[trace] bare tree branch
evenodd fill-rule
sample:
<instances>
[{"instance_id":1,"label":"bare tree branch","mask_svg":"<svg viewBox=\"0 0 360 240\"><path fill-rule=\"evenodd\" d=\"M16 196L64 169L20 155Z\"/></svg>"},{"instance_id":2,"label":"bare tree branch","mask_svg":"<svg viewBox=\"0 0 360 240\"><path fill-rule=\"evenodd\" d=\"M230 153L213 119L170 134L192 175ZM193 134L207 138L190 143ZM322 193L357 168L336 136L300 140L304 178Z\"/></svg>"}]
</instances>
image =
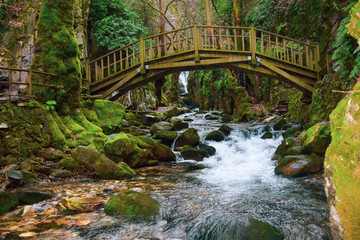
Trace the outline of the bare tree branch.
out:
<instances>
[{"instance_id":1,"label":"bare tree branch","mask_svg":"<svg viewBox=\"0 0 360 240\"><path fill-rule=\"evenodd\" d=\"M164 13L154 6L149 2L145 0L140 0L147 4L156 11L161 14L173 29L175 30L176 28L166 16L165 13Z\"/></svg>"}]
</instances>

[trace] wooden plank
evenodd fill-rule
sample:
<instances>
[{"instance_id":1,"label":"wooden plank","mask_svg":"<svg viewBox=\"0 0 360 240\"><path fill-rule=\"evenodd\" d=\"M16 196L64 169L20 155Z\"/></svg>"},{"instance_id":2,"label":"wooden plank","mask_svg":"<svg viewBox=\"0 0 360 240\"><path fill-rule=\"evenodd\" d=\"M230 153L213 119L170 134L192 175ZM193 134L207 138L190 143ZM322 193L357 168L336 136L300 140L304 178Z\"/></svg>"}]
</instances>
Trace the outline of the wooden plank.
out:
<instances>
[{"instance_id":1,"label":"wooden plank","mask_svg":"<svg viewBox=\"0 0 360 240\"><path fill-rule=\"evenodd\" d=\"M277 67L271 62L267 60L263 59L262 59L260 63L264 66L268 68L278 74L284 77L292 82L305 89L311 92L313 92L314 88L311 86L302 81L295 77L289 74L281 69Z\"/></svg>"},{"instance_id":2,"label":"wooden plank","mask_svg":"<svg viewBox=\"0 0 360 240\"><path fill-rule=\"evenodd\" d=\"M118 89L127 82L134 78L135 76L139 74L137 70L130 72L124 79L123 79L116 84L112 87L104 92L102 95L103 98L105 98L107 97L112 93Z\"/></svg>"}]
</instances>

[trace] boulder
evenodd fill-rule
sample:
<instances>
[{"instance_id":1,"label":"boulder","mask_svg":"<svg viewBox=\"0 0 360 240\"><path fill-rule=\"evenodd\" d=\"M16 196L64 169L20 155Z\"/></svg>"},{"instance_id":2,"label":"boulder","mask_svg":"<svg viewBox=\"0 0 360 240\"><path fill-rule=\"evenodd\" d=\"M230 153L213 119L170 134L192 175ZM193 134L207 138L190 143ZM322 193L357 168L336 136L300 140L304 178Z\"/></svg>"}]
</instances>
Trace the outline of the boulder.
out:
<instances>
[{"instance_id":1,"label":"boulder","mask_svg":"<svg viewBox=\"0 0 360 240\"><path fill-rule=\"evenodd\" d=\"M191 160L202 161L204 158L209 157L207 150L203 149L197 149L191 146L187 145L186 146L185 145L181 151L181 155L184 159L185 160Z\"/></svg>"},{"instance_id":2,"label":"boulder","mask_svg":"<svg viewBox=\"0 0 360 240\"><path fill-rule=\"evenodd\" d=\"M310 155L289 155L291 156L287 156L281 160L278 164L275 169L275 174L280 174L289 177L299 177L311 174L317 173L322 169L323 165L323 160L320 158L316 156Z\"/></svg>"},{"instance_id":3,"label":"boulder","mask_svg":"<svg viewBox=\"0 0 360 240\"><path fill-rule=\"evenodd\" d=\"M21 171L23 178L23 183L27 185L33 185L37 184L37 178L36 174L33 173L29 171L23 170Z\"/></svg>"},{"instance_id":4,"label":"boulder","mask_svg":"<svg viewBox=\"0 0 360 240\"><path fill-rule=\"evenodd\" d=\"M1 215L7 212L15 207L19 204L19 202L18 198L14 194L9 191L4 189L0 189L0 215Z\"/></svg>"},{"instance_id":5,"label":"boulder","mask_svg":"<svg viewBox=\"0 0 360 240\"><path fill-rule=\"evenodd\" d=\"M207 137L206 135L205 140L207 140L219 142L224 140L225 138L222 132L218 130L215 130L207 134Z\"/></svg>"},{"instance_id":6,"label":"boulder","mask_svg":"<svg viewBox=\"0 0 360 240\"><path fill-rule=\"evenodd\" d=\"M200 139L199 134L198 136L197 130L193 128L189 128L184 132L179 135L175 142L175 147L178 148L182 147L186 145L195 146L199 145Z\"/></svg>"},{"instance_id":7,"label":"boulder","mask_svg":"<svg viewBox=\"0 0 360 240\"><path fill-rule=\"evenodd\" d=\"M209 155L210 156L215 155L216 151L217 150L213 147L205 144L199 144L199 149L203 149L207 151Z\"/></svg>"},{"instance_id":8,"label":"boulder","mask_svg":"<svg viewBox=\"0 0 360 240\"><path fill-rule=\"evenodd\" d=\"M50 175L51 171L52 173L52 168L50 167L45 166L41 165L35 165L33 168L35 171L41 174L48 175Z\"/></svg>"},{"instance_id":9,"label":"boulder","mask_svg":"<svg viewBox=\"0 0 360 240\"><path fill-rule=\"evenodd\" d=\"M99 152L94 149L90 147L79 146L73 153L73 158L83 165L88 169L93 172L99 173L101 179L123 179L130 178L134 177L136 173L131 168L126 165L121 166L116 164L108 158Z\"/></svg>"},{"instance_id":10,"label":"boulder","mask_svg":"<svg viewBox=\"0 0 360 240\"><path fill-rule=\"evenodd\" d=\"M292 138L288 138L282 141L282 142L277 148L275 152L276 155L278 155L283 158L284 157L290 155L296 155L300 154L300 148L296 146L296 143L294 139Z\"/></svg>"},{"instance_id":11,"label":"boulder","mask_svg":"<svg viewBox=\"0 0 360 240\"><path fill-rule=\"evenodd\" d=\"M105 199L101 197L80 197L78 198L64 198L61 202L63 206L64 206L66 210L76 211L85 212L93 211L97 210L105 205Z\"/></svg>"},{"instance_id":12,"label":"boulder","mask_svg":"<svg viewBox=\"0 0 360 240\"><path fill-rule=\"evenodd\" d=\"M116 162L126 162L130 167L134 167L149 166L148 162L151 160L157 160L160 162L164 162L173 161L176 159L175 155L168 146L161 144L156 142L150 138L145 136L133 136L130 134L121 133L110 136L105 143L104 148L106 155L111 159Z\"/></svg>"},{"instance_id":13,"label":"boulder","mask_svg":"<svg viewBox=\"0 0 360 240\"><path fill-rule=\"evenodd\" d=\"M220 117L217 116L214 116L214 115L209 114L205 116L205 119L208 120L216 120Z\"/></svg>"},{"instance_id":14,"label":"boulder","mask_svg":"<svg viewBox=\"0 0 360 240\"><path fill-rule=\"evenodd\" d=\"M143 217L148 217L155 214L159 212L160 203L156 200L146 194L133 191L129 190L126 190L110 198L104 208L104 212L108 215L133 215Z\"/></svg>"},{"instance_id":15,"label":"boulder","mask_svg":"<svg viewBox=\"0 0 360 240\"><path fill-rule=\"evenodd\" d=\"M180 119L174 118L176 119L171 119L171 123L175 126L174 127L173 129L177 131L178 131L188 128L189 124L186 122L185 122Z\"/></svg>"},{"instance_id":16,"label":"boulder","mask_svg":"<svg viewBox=\"0 0 360 240\"><path fill-rule=\"evenodd\" d=\"M150 130L151 133L153 134L158 131L161 130L171 131L174 127L174 125L173 124L168 122L162 121L163 122L158 122L151 125Z\"/></svg>"},{"instance_id":17,"label":"boulder","mask_svg":"<svg viewBox=\"0 0 360 240\"><path fill-rule=\"evenodd\" d=\"M284 239L284 238L280 231L271 225L269 223L260 221L255 219L250 219L244 229L244 235L242 239L253 239L274 240L280 240Z\"/></svg>"},{"instance_id":18,"label":"boulder","mask_svg":"<svg viewBox=\"0 0 360 240\"><path fill-rule=\"evenodd\" d=\"M232 129L228 126L224 124L220 126L219 131L221 131L225 136L229 136L231 132Z\"/></svg>"},{"instance_id":19,"label":"boulder","mask_svg":"<svg viewBox=\"0 0 360 240\"><path fill-rule=\"evenodd\" d=\"M162 120L157 116L149 115L145 115L143 120L143 124L146 126L150 126L155 123L159 122Z\"/></svg>"},{"instance_id":20,"label":"boulder","mask_svg":"<svg viewBox=\"0 0 360 240\"><path fill-rule=\"evenodd\" d=\"M274 130L282 130L284 125L287 124L286 120L283 118L280 119L275 122L273 129L274 127Z\"/></svg>"},{"instance_id":21,"label":"boulder","mask_svg":"<svg viewBox=\"0 0 360 240\"><path fill-rule=\"evenodd\" d=\"M46 191L33 189L28 189L30 190L19 190L15 192L14 193L19 200L19 203L24 205L37 203L41 201L49 199L53 197L54 193L50 191Z\"/></svg>"},{"instance_id":22,"label":"boulder","mask_svg":"<svg viewBox=\"0 0 360 240\"><path fill-rule=\"evenodd\" d=\"M301 152L305 154L309 154L314 153L324 157L326 150L331 142L330 125L328 122L322 122L316 124L305 132L301 139Z\"/></svg>"},{"instance_id":23,"label":"boulder","mask_svg":"<svg viewBox=\"0 0 360 240\"><path fill-rule=\"evenodd\" d=\"M173 142L177 136L177 132L175 131L159 130L161 131L157 131L153 136L154 139L156 139L160 140L160 143L169 146L171 146Z\"/></svg>"},{"instance_id":24,"label":"boulder","mask_svg":"<svg viewBox=\"0 0 360 240\"><path fill-rule=\"evenodd\" d=\"M64 158L59 162L58 161L57 166L64 169L69 170L78 170L80 167L79 161L78 163L73 157L69 156Z\"/></svg>"},{"instance_id":25,"label":"boulder","mask_svg":"<svg viewBox=\"0 0 360 240\"><path fill-rule=\"evenodd\" d=\"M68 170L58 169L54 170L50 175L53 177L58 178L68 178L73 176L73 172Z\"/></svg>"},{"instance_id":26,"label":"boulder","mask_svg":"<svg viewBox=\"0 0 360 240\"><path fill-rule=\"evenodd\" d=\"M261 137L261 139L272 139L273 135L270 131L268 131L264 133Z\"/></svg>"}]
</instances>

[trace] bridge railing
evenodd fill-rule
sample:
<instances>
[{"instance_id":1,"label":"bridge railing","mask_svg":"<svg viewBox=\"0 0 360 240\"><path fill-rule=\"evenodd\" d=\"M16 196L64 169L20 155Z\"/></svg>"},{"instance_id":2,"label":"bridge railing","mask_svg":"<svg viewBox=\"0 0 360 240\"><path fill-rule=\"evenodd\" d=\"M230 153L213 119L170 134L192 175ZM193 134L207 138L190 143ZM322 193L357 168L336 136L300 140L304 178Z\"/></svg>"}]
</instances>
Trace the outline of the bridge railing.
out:
<instances>
[{"instance_id":1,"label":"bridge railing","mask_svg":"<svg viewBox=\"0 0 360 240\"><path fill-rule=\"evenodd\" d=\"M88 63L86 67L87 77L90 84L100 81L103 81L117 73L127 70L134 67L139 67L140 71L144 72L146 62L184 53L191 51L195 51L195 59L199 60L198 54L200 50L213 51L240 52L252 56L253 64L257 55L263 56L276 59L280 61L319 72L319 61L320 59L319 46L310 44L273 33L251 27L233 27L215 26L196 25L144 38L130 44L107 54Z\"/></svg>"}]
</instances>

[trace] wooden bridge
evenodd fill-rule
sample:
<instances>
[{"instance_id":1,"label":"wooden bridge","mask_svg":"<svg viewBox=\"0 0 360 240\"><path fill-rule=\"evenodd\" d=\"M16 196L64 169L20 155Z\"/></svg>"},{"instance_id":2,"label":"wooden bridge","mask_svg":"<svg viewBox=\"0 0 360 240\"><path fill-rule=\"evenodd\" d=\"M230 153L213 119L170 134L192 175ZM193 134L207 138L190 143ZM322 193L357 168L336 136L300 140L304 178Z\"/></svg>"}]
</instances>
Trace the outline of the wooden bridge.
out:
<instances>
[{"instance_id":1,"label":"wooden bridge","mask_svg":"<svg viewBox=\"0 0 360 240\"><path fill-rule=\"evenodd\" d=\"M188 27L144 38L123 47L87 63L86 68L87 87L92 95L100 95L104 98L115 100L128 91L154 80L172 73L187 70L195 70L209 68L219 68L224 67L238 69L244 72L254 73L287 82L306 93L311 93L315 82L320 78L320 72L328 66L320 67L320 54L319 45L314 45L252 27L231 27L194 25Z\"/></svg>"}]
</instances>

